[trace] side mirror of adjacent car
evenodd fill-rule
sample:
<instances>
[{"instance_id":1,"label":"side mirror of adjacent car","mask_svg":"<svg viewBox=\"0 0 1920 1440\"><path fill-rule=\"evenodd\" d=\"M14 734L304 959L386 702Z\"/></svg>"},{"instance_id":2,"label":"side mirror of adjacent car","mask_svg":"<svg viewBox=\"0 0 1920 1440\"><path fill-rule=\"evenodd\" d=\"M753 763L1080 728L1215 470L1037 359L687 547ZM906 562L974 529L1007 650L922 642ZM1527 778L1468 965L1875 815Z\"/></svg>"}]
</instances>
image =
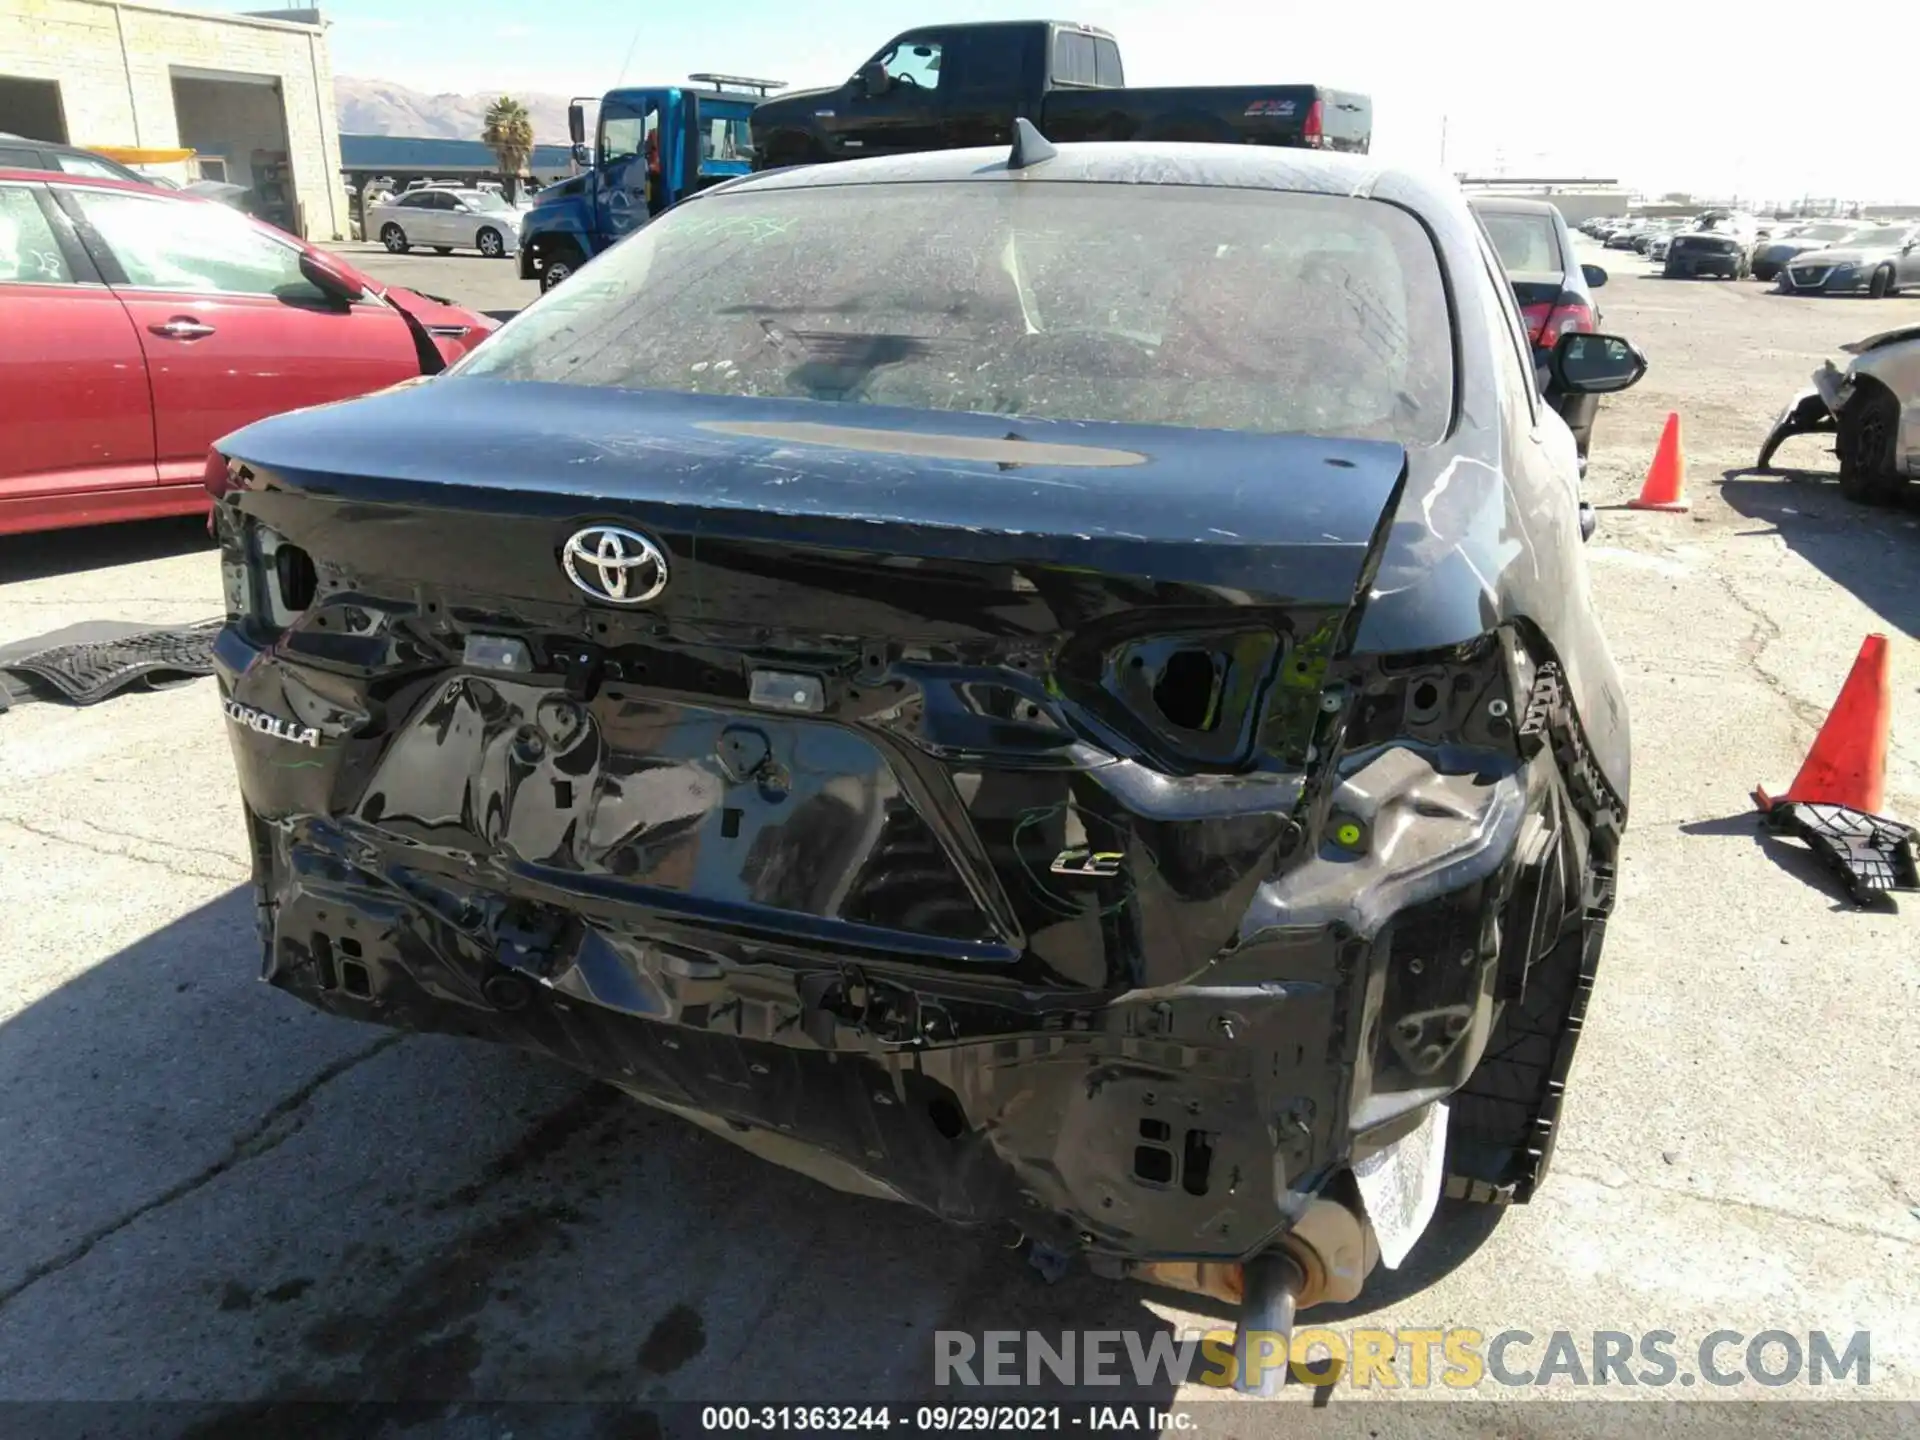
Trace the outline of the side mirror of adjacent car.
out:
<instances>
[{"instance_id":1,"label":"side mirror of adjacent car","mask_svg":"<svg viewBox=\"0 0 1920 1440\"><path fill-rule=\"evenodd\" d=\"M571 157L574 164L582 169L591 168L591 157L587 146L583 143L576 143L571 146Z\"/></svg>"},{"instance_id":2,"label":"side mirror of adjacent car","mask_svg":"<svg viewBox=\"0 0 1920 1440\"><path fill-rule=\"evenodd\" d=\"M584 146L586 137L584 107L580 102L569 103L567 114L570 143L575 147Z\"/></svg>"},{"instance_id":3,"label":"side mirror of adjacent car","mask_svg":"<svg viewBox=\"0 0 1920 1440\"><path fill-rule=\"evenodd\" d=\"M1608 272L1600 266L1584 262L1581 267L1584 279L1589 289L1603 287L1608 281Z\"/></svg>"},{"instance_id":4,"label":"side mirror of adjacent car","mask_svg":"<svg viewBox=\"0 0 1920 1440\"><path fill-rule=\"evenodd\" d=\"M1631 343L1621 337L1581 332L1568 332L1560 337L1551 354L1550 364L1553 381L1564 394L1604 394L1622 391L1636 385L1646 372L1647 360Z\"/></svg>"},{"instance_id":5,"label":"side mirror of adjacent car","mask_svg":"<svg viewBox=\"0 0 1920 1440\"><path fill-rule=\"evenodd\" d=\"M313 253L302 250L299 265L302 276L331 301L344 305L364 297L364 289L359 283L326 263Z\"/></svg>"},{"instance_id":6,"label":"side mirror of adjacent car","mask_svg":"<svg viewBox=\"0 0 1920 1440\"><path fill-rule=\"evenodd\" d=\"M886 94L891 87L891 80L882 63L875 61L863 66L858 77L863 93L869 98L877 98Z\"/></svg>"}]
</instances>

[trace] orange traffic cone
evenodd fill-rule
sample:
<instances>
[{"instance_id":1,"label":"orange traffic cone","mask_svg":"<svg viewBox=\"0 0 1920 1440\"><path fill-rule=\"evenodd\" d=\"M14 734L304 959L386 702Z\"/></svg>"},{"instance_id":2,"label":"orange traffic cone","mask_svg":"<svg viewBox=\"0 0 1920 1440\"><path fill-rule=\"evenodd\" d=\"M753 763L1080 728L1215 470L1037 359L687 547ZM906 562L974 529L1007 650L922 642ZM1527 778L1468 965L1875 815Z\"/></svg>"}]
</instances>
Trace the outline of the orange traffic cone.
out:
<instances>
[{"instance_id":1,"label":"orange traffic cone","mask_svg":"<svg viewBox=\"0 0 1920 1440\"><path fill-rule=\"evenodd\" d=\"M1867 636L1850 673L1805 762L1785 795L1775 798L1757 786L1752 797L1763 812L1785 803L1840 805L1869 815L1878 815L1884 800L1885 759L1890 735L1891 705L1889 654L1884 633Z\"/></svg>"},{"instance_id":2,"label":"orange traffic cone","mask_svg":"<svg viewBox=\"0 0 1920 1440\"><path fill-rule=\"evenodd\" d=\"M1679 413L1670 413L1639 496L1628 502L1629 508L1685 513L1691 507L1684 497L1685 466L1681 442L1681 423Z\"/></svg>"}]
</instances>

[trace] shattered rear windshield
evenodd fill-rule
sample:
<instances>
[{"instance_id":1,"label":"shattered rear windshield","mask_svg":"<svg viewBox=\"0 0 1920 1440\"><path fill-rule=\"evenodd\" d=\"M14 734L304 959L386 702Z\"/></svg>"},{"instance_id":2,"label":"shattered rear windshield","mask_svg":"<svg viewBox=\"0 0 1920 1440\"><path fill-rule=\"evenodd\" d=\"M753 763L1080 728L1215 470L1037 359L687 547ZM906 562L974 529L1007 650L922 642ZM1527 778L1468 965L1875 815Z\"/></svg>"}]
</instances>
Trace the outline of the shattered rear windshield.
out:
<instances>
[{"instance_id":1,"label":"shattered rear windshield","mask_svg":"<svg viewBox=\"0 0 1920 1440\"><path fill-rule=\"evenodd\" d=\"M1450 424L1453 346L1450 317L1433 245L1420 223L1393 205L1362 198L1219 188L1038 181L874 184L744 192L701 199L661 217L576 274L455 367L454 374L592 386L818 400L1037 417L1436 442Z\"/></svg>"}]
</instances>

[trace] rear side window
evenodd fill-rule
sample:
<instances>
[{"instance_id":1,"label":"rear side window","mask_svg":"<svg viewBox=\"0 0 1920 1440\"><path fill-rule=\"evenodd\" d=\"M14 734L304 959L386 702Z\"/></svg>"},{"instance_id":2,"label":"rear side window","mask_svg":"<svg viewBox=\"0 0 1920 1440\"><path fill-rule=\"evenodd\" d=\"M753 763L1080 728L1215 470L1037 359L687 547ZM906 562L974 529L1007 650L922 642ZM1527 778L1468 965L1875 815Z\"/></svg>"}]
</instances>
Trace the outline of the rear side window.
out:
<instances>
[{"instance_id":1,"label":"rear side window","mask_svg":"<svg viewBox=\"0 0 1920 1440\"><path fill-rule=\"evenodd\" d=\"M1452 406L1452 327L1437 260L1425 229L1407 212L1361 197L1170 185L1033 182L1018 185L976 182L812 186L714 195L665 214L545 297L461 363L457 373L584 385L1278 433L1307 433L1431 444L1447 432Z\"/></svg>"},{"instance_id":2,"label":"rear side window","mask_svg":"<svg viewBox=\"0 0 1920 1440\"><path fill-rule=\"evenodd\" d=\"M44 169L45 164L38 150L0 145L0 169L14 169L36 171Z\"/></svg>"},{"instance_id":3,"label":"rear side window","mask_svg":"<svg viewBox=\"0 0 1920 1440\"><path fill-rule=\"evenodd\" d=\"M70 284L73 276L54 233L33 192L19 186L0 186L0 284Z\"/></svg>"},{"instance_id":4,"label":"rear side window","mask_svg":"<svg viewBox=\"0 0 1920 1440\"><path fill-rule=\"evenodd\" d=\"M1096 82L1099 86L1111 88L1124 86L1125 82L1119 48L1116 41L1106 38L1096 38L1094 43L1096 66Z\"/></svg>"},{"instance_id":5,"label":"rear side window","mask_svg":"<svg viewBox=\"0 0 1920 1440\"><path fill-rule=\"evenodd\" d=\"M948 32L941 86L962 92L983 92L998 98L1012 85L1026 87L1037 82L1037 77L1028 77L1030 57L1044 51L1044 46L1032 44L1022 27L990 24Z\"/></svg>"},{"instance_id":6,"label":"rear side window","mask_svg":"<svg viewBox=\"0 0 1920 1440\"><path fill-rule=\"evenodd\" d=\"M1561 254L1557 230L1550 216L1536 214L1481 212L1480 219L1495 248L1504 269L1508 272L1564 272L1564 258Z\"/></svg>"},{"instance_id":7,"label":"rear side window","mask_svg":"<svg viewBox=\"0 0 1920 1440\"><path fill-rule=\"evenodd\" d=\"M750 122L750 111L747 107L721 102L709 103L696 100L696 114L702 162L712 161L731 162L751 160L753 153Z\"/></svg>"},{"instance_id":8,"label":"rear side window","mask_svg":"<svg viewBox=\"0 0 1920 1440\"><path fill-rule=\"evenodd\" d=\"M1056 36L1053 80L1055 84L1086 86L1091 87L1097 84L1097 63L1093 37L1087 34L1062 30Z\"/></svg>"}]
</instances>

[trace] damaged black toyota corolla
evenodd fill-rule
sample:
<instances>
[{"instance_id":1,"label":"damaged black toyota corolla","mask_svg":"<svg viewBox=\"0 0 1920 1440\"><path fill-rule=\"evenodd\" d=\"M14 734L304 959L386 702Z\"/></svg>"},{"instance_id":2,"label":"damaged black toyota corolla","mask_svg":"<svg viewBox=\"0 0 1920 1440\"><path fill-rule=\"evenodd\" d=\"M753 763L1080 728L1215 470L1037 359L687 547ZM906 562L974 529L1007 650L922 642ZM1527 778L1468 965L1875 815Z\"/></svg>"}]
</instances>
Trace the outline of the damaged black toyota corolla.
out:
<instances>
[{"instance_id":1,"label":"damaged black toyota corolla","mask_svg":"<svg viewBox=\"0 0 1920 1440\"><path fill-rule=\"evenodd\" d=\"M843 1189L907 1200L955 1222L1010 1222L1047 1254L1081 1252L1100 1269L1239 1296L1258 1317L1355 1292L1377 1254L1398 1263L1446 1185L1471 1199L1526 1200L1544 1170L1612 896L1628 786L1628 716L1589 598L1572 436L1543 402L1503 271L1461 198L1354 157L1192 145L1047 146L1027 133L1026 150L933 154L762 174L712 191L647 226L433 381L260 423L223 440L218 521L230 614L216 652L250 828L267 979L331 1013L531 1047ZM1566 335L1553 363L1563 389L1621 390L1645 363L1616 338Z\"/></svg>"}]
</instances>

